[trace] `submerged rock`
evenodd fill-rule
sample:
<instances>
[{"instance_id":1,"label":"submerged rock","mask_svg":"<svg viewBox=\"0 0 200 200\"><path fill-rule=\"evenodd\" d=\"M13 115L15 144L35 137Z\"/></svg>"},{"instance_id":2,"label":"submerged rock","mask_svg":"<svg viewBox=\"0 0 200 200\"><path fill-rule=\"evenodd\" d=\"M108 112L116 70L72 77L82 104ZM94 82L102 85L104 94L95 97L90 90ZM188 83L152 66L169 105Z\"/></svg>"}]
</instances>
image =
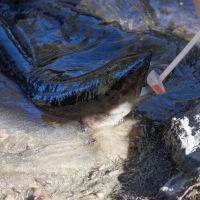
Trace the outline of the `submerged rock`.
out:
<instances>
[{"instance_id":1,"label":"submerged rock","mask_svg":"<svg viewBox=\"0 0 200 200\"><path fill-rule=\"evenodd\" d=\"M96 15L108 22L113 21L117 21L121 25L124 30L129 31L140 31L145 32L147 31L161 33L166 33L183 38L186 40L190 40L194 34L198 31L198 26L199 20L194 6L193 1L182 0L181 2L177 1L169 0L165 1L161 0L121 0L120 2L117 0L110 0L108 3L103 0L82 0L76 7L76 8ZM102 7L102 10L97 8Z\"/></svg>"},{"instance_id":2,"label":"submerged rock","mask_svg":"<svg viewBox=\"0 0 200 200\"><path fill-rule=\"evenodd\" d=\"M194 198L198 198L199 197L198 193L198 189L200 185L199 181L200 173L200 168L198 168L192 171L188 171L187 173L184 173L182 172L175 176L162 187L161 187L156 199L161 200L170 200L185 199L188 197Z\"/></svg>"}]
</instances>

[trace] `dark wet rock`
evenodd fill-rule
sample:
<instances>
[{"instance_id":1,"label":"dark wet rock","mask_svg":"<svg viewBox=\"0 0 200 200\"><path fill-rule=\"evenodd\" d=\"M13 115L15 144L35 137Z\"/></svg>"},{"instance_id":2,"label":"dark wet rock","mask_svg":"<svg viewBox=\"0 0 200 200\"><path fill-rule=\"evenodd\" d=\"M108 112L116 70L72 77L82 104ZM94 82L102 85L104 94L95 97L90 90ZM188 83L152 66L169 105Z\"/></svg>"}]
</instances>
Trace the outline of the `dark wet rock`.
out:
<instances>
[{"instance_id":1,"label":"dark wet rock","mask_svg":"<svg viewBox=\"0 0 200 200\"><path fill-rule=\"evenodd\" d=\"M199 158L200 149L199 142L200 144L200 136L199 132L200 122L199 118L200 114L200 108L199 104L197 104L190 107L188 111L179 113L172 118L170 127L169 129L164 135L165 144L171 148L172 156L173 160L177 163L181 170L187 171L191 171L200 166L200 156Z\"/></svg>"},{"instance_id":2,"label":"dark wet rock","mask_svg":"<svg viewBox=\"0 0 200 200\"><path fill-rule=\"evenodd\" d=\"M148 139L142 136L137 143L131 145L130 148L134 148L134 147L138 149L138 154L134 156L130 154L129 160L125 162L124 167L124 173L120 174L118 178L122 185L121 189L112 194L113 199L119 200L124 199L136 199L140 197L142 199L153 199L156 195L161 187L176 173L175 165L170 158L169 150L164 146L163 146L162 142L158 140L157 136L148 133ZM134 155L137 151L137 149L133 150ZM131 141L136 138L133 137Z\"/></svg>"},{"instance_id":3,"label":"dark wet rock","mask_svg":"<svg viewBox=\"0 0 200 200\"><path fill-rule=\"evenodd\" d=\"M134 7L134 2L132 1L125 1L125 0L118 2L120 1L113 0L109 2L109 4L104 1L97 1L89 0L89 2L90 2L88 6L86 6L88 1L81 1L79 5L77 6L80 10L84 10L94 14L102 18L107 22L111 22L115 21L120 24L122 28L128 31L147 31L148 27L143 19L142 14L141 16L140 10ZM97 7L101 7L103 9L97 9Z\"/></svg>"},{"instance_id":4,"label":"dark wet rock","mask_svg":"<svg viewBox=\"0 0 200 200\"><path fill-rule=\"evenodd\" d=\"M171 200L184 199L188 196L189 197L194 197L195 199L195 195L198 199L198 192L197 192L200 185L199 181L200 173L200 168L194 169L196 170L185 172L187 173L181 172L175 176L162 187L161 188L157 196L156 197L157 200Z\"/></svg>"},{"instance_id":5,"label":"dark wet rock","mask_svg":"<svg viewBox=\"0 0 200 200\"><path fill-rule=\"evenodd\" d=\"M195 101L191 106L188 111L181 112L177 114L172 118L169 130L165 131L163 138L165 145L169 147L171 152L171 156L181 171L178 175L174 177L161 188L157 197L157 199L177 199L177 196L182 196L186 190L199 182L200 173L199 169L200 163L200 136L199 132L200 122L200 108L199 101Z\"/></svg>"},{"instance_id":6,"label":"dark wet rock","mask_svg":"<svg viewBox=\"0 0 200 200\"><path fill-rule=\"evenodd\" d=\"M180 2L171 0L166 1L160 0L134 0L136 1L128 0L123 0L119 2L118 0L113 0L109 1L109 4L102 0L82 0L78 6L79 9L89 11L87 12L93 13L105 19L105 21L115 21L119 23L122 27L124 29L128 31L155 31L159 33L169 33L180 37L189 40L198 30L198 18L192 1L185 0ZM96 9L99 7L104 7L101 9ZM88 4L87 2L91 2Z\"/></svg>"}]
</instances>

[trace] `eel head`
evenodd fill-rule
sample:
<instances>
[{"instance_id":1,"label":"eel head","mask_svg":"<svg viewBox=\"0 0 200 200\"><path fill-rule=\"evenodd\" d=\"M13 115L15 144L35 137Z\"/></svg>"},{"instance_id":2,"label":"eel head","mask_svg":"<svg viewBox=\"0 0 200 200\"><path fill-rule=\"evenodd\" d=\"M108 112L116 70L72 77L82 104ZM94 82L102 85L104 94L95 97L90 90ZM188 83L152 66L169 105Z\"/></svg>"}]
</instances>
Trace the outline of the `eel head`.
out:
<instances>
[{"instance_id":1,"label":"eel head","mask_svg":"<svg viewBox=\"0 0 200 200\"><path fill-rule=\"evenodd\" d=\"M87 75L80 77L69 82L67 84L72 86L67 88L73 88L72 85L76 85L73 90L78 92L73 92L73 98L67 96L64 100L65 104L62 106L42 106L46 111L54 116L63 117L69 120L78 121L83 124L90 127L99 127L116 124L134 108L141 100L139 96L145 79L148 71L151 59L151 53L150 51L138 54L133 54L116 59L110 62L103 66L99 69ZM74 99L73 104L68 105L68 102L73 102L68 100ZM80 86L78 89L77 85Z\"/></svg>"}]
</instances>

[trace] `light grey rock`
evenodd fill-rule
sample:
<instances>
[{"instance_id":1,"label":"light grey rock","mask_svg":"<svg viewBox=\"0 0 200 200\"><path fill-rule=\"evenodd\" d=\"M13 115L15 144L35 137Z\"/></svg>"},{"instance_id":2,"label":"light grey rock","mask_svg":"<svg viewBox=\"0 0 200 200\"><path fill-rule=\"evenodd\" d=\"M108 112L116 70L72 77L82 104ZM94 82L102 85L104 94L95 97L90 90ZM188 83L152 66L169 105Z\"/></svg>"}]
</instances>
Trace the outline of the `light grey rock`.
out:
<instances>
[{"instance_id":1,"label":"light grey rock","mask_svg":"<svg viewBox=\"0 0 200 200\"><path fill-rule=\"evenodd\" d=\"M177 36L186 40L190 40L193 35L198 31L198 25L199 21L192 1L177 1L169 0L165 1L161 0L149 0L151 1L143 0L120 0L122 1L114 0L110 0L108 3L103 0L82 0L77 7L82 10L95 14L100 17L104 19L108 22L112 21L116 21L121 25L124 30L131 31L155 31L159 33L169 33ZM101 7L103 9L98 9Z\"/></svg>"}]
</instances>

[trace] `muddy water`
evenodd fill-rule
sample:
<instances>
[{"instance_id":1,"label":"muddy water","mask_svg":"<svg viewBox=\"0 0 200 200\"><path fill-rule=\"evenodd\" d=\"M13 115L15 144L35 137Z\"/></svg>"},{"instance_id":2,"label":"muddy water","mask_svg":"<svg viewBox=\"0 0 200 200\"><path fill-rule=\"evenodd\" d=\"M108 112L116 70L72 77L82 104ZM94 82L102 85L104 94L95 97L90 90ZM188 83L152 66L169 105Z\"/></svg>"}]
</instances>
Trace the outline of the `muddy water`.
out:
<instances>
[{"instance_id":1,"label":"muddy water","mask_svg":"<svg viewBox=\"0 0 200 200\"><path fill-rule=\"evenodd\" d=\"M48 177L46 193L53 194L52 198L62 194L63 199L71 196L75 199L94 193L101 189L107 195L112 192L109 188L113 188L119 179L112 178L112 171L118 174L122 173L122 167L119 163L131 154L139 159L142 151L145 159L145 147L150 146L151 142L146 140L144 147L138 147L138 142L148 135L157 133L161 122L165 122L175 113L190 106L191 101L198 99L200 94L199 79L199 48L197 47L190 52L175 70L166 85L167 93L161 96L152 93L146 96L135 109L116 126L93 130L68 122L61 118L56 118L45 113L38 108L23 94L18 86L1 74L0 79L1 100L0 104L1 114L0 118L1 124L0 136L1 146L1 167L3 172L15 174L7 176L18 192L27 191L31 188L39 188L38 183L34 182L32 175L42 177ZM76 77L94 70L113 59L120 56L138 52L142 50L152 50L153 54L151 67L170 63L186 44L186 40L195 32L196 27L191 25L197 22L193 6L184 0L184 7L180 7L178 1L174 3L167 1L168 8L165 7L166 2L154 1L112 1L108 4L101 1L87 2L89 1L47 1L40 1L24 3L0 3L0 14L7 19L11 34L15 33L14 39L22 46L33 63L30 67L33 76L39 79L55 80L59 78L63 79ZM162 156L162 146L158 146L149 153L149 157L153 155L153 150L157 151L157 164ZM12 182L12 178L19 180L15 172L22 173L26 172L19 187L17 181ZM121 176L120 182L124 183L133 176L125 174L125 178ZM1 197L5 197L6 189L10 183L3 180L5 187ZM168 175L162 177L161 185L171 176L167 171ZM140 176L137 180L137 191L141 191ZM183 21L181 16L187 16L186 25L182 27ZM143 12L145 4L148 9L149 15ZM168 168L172 165L168 162L164 165ZM154 180L156 186L153 195L159 189ZM17 46L18 52L24 53ZM2 181L5 174L0 174ZM138 167L133 164L130 169ZM62 181L60 175L66 176ZM187 33L186 28L192 26ZM185 35L180 31L183 27ZM149 166L143 162L142 166ZM97 177L92 180L91 176ZM156 68L158 72L163 71ZM100 181L96 184L98 177ZM135 16L133 20L130 16ZM89 170L92 175L88 175ZM88 188L92 188L90 193ZM185 12L188 7L189 11ZM24 196L28 196L27 192ZM136 177L134 173L130 172Z\"/></svg>"}]
</instances>

